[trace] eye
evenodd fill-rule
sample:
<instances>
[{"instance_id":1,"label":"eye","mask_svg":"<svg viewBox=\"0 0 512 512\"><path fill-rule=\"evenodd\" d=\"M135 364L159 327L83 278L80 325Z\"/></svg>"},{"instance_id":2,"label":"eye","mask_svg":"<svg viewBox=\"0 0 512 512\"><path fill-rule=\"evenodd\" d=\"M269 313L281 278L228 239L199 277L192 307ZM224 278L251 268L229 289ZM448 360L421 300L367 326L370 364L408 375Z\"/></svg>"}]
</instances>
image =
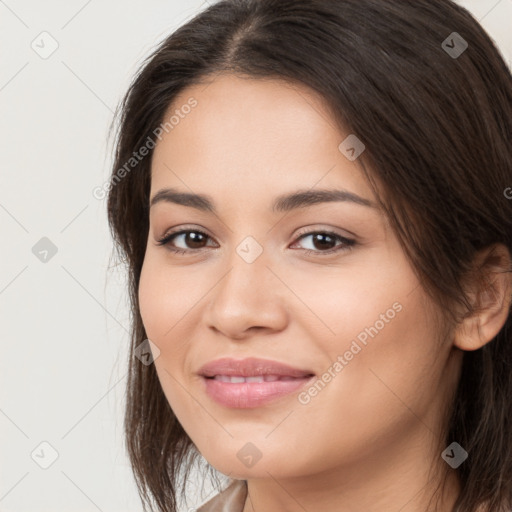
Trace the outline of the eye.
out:
<instances>
[{"instance_id":1,"label":"eye","mask_svg":"<svg viewBox=\"0 0 512 512\"><path fill-rule=\"evenodd\" d=\"M314 249L303 249L307 255L329 255L335 253L352 249L356 243L355 240L344 237L334 232L328 231L311 231L300 235L298 239L291 247L300 241L312 237L310 246ZM177 254L184 254L197 252L205 248L205 244L211 237L201 230L195 229L183 229L179 231L172 232L159 239L157 245L162 246L166 246L171 251ZM174 246L173 243L181 237L182 243L189 247L182 248ZM333 248L331 244L335 244Z\"/></svg>"},{"instance_id":2,"label":"eye","mask_svg":"<svg viewBox=\"0 0 512 512\"><path fill-rule=\"evenodd\" d=\"M187 229L167 234L162 238L158 240L158 245L163 246L168 246L168 249L175 253L182 254L189 253L204 247L200 245L209 238L209 235L200 230L194 229ZM193 248L189 249L187 248L183 249L175 247L170 243L179 237L183 237L182 240L187 244L191 244Z\"/></svg>"},{"instance_id":3,"label":"eye","mask_svg":"<svg viewBox=\"0 0 512 512\"><path fill-rule=\"evenodd\" d=\"M331 254L349 250L356 244L355 240L344 237L334 232L328 231L313 231L300 235L299 241L312 237L310 246L317 250L305 249L305 253L308 255L331 255ZM339 244L332 247L338 240ZM293 245L297 243L296 241Z\"/></svg>"}]
</instances>

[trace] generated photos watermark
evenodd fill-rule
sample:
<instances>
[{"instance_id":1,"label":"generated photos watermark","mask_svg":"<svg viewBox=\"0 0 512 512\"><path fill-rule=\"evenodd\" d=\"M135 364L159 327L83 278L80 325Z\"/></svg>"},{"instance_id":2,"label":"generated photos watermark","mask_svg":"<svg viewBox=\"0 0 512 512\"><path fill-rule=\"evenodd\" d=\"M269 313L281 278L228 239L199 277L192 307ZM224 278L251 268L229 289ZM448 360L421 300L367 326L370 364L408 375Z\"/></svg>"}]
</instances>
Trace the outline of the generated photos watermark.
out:
<instances>
[{"instance_id":1,"label":"generated photos watermark","mask_svg":"<svg viewBox=\"0 0 512 512\"><path fill-rule=\"evenodd\" d=\"M309 388L298 395L298 401L303 405L310 403L312 399L320 393L326 386L330 382L352 361L355 356L361 352L363 348L367 346L369 338L373 339L404 307L398 302L394 302L392 306L384 314L380 314L379 320L376 320L373 325L364 329L353 339L349 349L345 351L343 355L338 355L336 360Z\"/></svg>"},{"instance_id":2,"label":"generated photos watermark","mask_svg":"<svg viewBox=\"0 0 512 512\"><path fill-rule=\"evenodd\" d=\"M174 114L169 117L167 121L161 123L152 133L154 137L148 136L144 143L138 150L133 152L132 155L124 165L116 171L112 177L101 186L97 186L92 190L93 198L100 200L104 199L109 191L113 187L144 159L156 145L155 138L161 141L164 133L168 133L176 127L192 110L192 109L198 105L198 101L191 96L184 105L175 110Z\"/></svg>"}]
</instances>

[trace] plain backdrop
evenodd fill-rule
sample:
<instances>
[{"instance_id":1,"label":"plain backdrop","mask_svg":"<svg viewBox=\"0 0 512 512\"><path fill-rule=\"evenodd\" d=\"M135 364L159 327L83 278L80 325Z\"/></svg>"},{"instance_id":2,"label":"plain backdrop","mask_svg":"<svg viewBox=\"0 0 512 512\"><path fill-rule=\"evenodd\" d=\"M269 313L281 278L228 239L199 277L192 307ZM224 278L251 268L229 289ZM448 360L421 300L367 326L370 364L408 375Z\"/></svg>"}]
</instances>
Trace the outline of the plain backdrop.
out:
<instances>
[{"instance_id":1,"label":"plain backdrop","mask_svg":"<svg viewBox=\"0 0 512 512\"><path fill-rule=\"evenodd\" d=\"M140 63L162 39L209 4L203 0L176 0L124 1L74 0L70 1L0 0L0 125L1 129L0 214L1 241L0 294L1 342L0 369L0 512L129 512L142 510L125 451L122 426L129 326L125 275L108 268L112 245L106 219L106 201L94 198L92 190L108 181L112 161L107 137L114 110ZM512 0L467 0L459 2L471 11L498 44L508 64L512 61ZM208 491L202 495L192 493L190 507L205 501Z\"/></svg>"}]
</instances>

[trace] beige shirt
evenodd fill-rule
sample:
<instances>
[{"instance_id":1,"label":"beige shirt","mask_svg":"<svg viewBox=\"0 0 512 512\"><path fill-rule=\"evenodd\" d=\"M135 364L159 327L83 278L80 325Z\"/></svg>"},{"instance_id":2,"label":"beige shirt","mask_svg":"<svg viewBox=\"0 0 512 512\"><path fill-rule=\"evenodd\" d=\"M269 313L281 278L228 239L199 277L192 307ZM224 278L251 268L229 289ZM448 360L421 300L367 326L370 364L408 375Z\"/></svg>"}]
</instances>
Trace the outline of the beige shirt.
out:
<instances>
[{"instance_id":1,"label":"beige shirt","mask_svg":"<svg viewBox=\"0 0 512 512\"><path fill-rule=\"evenodd\" d=\"M247 495L247 484L245 480L234 480L226 489L215 496L200 507L198 508L196 512L242 512L244 507L245 502Z\"/></svg>"}]
</instances>

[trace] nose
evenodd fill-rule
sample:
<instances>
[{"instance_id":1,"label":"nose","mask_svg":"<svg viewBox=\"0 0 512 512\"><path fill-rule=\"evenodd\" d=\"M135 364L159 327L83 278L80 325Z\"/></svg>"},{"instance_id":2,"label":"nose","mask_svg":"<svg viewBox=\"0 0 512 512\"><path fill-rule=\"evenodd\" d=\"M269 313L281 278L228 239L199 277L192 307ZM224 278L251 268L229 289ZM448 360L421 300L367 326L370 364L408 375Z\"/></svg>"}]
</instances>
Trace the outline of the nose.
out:
<instances>
[{"instance_id":1,"label":"nose","mask_svg":"<svg viewBox=\"0 0 512 512\"><path fill-rule=\"evenodd\" d=\"M270 268L270 262L263 252L255 261L248 263L234 251L228 271L223 274L209 294L210 298L203 318L209 328L221 333L228 338L240 340L250 337L252 333L262 334L263 331L276 332L284 329L288 321L288 311L285 305L291 293Z\"/></svg>"}]
</instances>

